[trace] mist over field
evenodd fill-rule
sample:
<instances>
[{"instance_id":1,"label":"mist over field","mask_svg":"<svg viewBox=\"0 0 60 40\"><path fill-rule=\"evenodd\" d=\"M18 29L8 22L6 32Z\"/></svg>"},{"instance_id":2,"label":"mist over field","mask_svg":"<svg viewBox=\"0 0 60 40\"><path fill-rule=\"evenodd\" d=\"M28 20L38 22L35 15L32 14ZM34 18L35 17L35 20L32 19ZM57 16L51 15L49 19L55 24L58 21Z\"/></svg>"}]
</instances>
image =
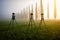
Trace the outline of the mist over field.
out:
<instances>
[{"instance_id":1,"label":"mist over field","mask_svg":"<svg viewBox=\"0 0 60 40\"><path fill-rule=\"evenodd\" d=\"M29 12L28 7L31 6L33 3L33 6L34 6L35 6L35 7L34 7L33 8L34 12L34 19L36 15L35 16L36 10L35 12L36 9L34 8L36 7L36 1L37 3L37 7L38 5L37 9L38 12L37 13L38 15L37 16L39 20L40 16L40 0L0 0L0 20L10 20L11 18L11 16L13 12L16 13L16 17L19 21L19 19L23 19L24 21L25 18L28 19L28 10ZM44 19L47 19L48 8L47 5L48 7L47 2L49 1L49 19L54 19L54 13L56 11L56 19L60 19L60 0L56 0L56 6L56 10L54 11L55 7L54 9L54 2L55 0L43 0L44 13ZM26 13L24 13L24 8L25 10ZM31 8L30 9L31 11Z\"/></svg>"},{"instance_id":2,"label":"mist over field","mask_svg":"<svg viewBox=\"0 0 60 40\"><path fill-rule=\"evenodd\" d=\"M23 8L25 8L31 4L32 3L36 1L34 0L0 0L0 20L5 20L10 19L13 12L17 14L17 16L20 14L21 10L23 10ZM19 14L18 13L19 11Z\"/></svg>"}]
</instances>

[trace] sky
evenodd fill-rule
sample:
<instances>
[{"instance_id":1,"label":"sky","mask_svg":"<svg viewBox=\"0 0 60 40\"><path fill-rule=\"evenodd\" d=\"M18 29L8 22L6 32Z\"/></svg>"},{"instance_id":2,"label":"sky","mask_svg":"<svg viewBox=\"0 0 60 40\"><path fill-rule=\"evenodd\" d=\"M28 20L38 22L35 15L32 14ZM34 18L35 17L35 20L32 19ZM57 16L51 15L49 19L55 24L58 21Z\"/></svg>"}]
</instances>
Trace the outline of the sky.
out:
<instances>
[{"instance_id":1,"label":"sky","mask_svg":"<svg viewBox=\"0 0 60 40\"><path fill-rule=\"evenodd\" d=\"M19 12L24 8L28 6L34 2L36 1L34 0L0 0L0 20L1 18L5 19L10 17L11 15L11 13L15 12L16 14L19 10Z\"/></svg>"},{"instance_id":2,"label":"sky","mask_svg":"<svg viewBox=\"0 0 60 40\"><path fill-rule=\"evenodd\" d=\"M11 18L11 13L14 13L12 12L16 13L21 12L21 9L22 11L24 7L25 8L31 5L32 4L33 4L37 1L38 5L40 4L39 1L40 0L4 0L0 0L0 21L1 19L5 19L9 18L7 19ZM44 18L47 18L47 2L49 1L49 17L50 19L54 19L54 0L47 0L43 0L44 12ZM56 0L57 13L57 19L60 19L60 11L59 13L60 9L60 7L59 3L60 5L60 0Z\"/></svg>"}]
</instances>

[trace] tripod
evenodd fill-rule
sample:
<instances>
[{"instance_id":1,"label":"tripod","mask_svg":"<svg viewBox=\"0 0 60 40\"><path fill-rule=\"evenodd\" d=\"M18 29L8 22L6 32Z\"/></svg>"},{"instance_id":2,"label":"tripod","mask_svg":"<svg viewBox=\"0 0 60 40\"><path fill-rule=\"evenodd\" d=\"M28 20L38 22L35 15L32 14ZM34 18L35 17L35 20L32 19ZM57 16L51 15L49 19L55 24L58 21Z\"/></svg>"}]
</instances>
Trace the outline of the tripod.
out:
<instances>
[{"instance_id":1,"label":"tripod","mask_svg":"<svg viewBox=\"0 0 60 40\"><path fill-rule=\"evenodd\" d=\"M33 26L34 25L35 27L35 23L33 19L33 13L30 14L29 26Z\"/></svg>"},{"instance_id":2,"label":"tripod","mask_svg":"<svg viewBox=\"0 0 60 40\"><path fill-rule=\"evenodd\" d=\"M31 17L29 19L29 23L27 29L28 33L29 31L28 30L32 31L33 33L32 29L33 31L33 27L35 30L36 26L33 18L33 13L31 13L29 17Z\"/></svg>"},{"instance_id":3,"label":"tripod","mask_svg":"<svg viewBox=\"0 0 60 40\"><path fill-rule=\"evenodd\" d=\"M45 14L41 13L41 20L39 25L42 25L43 22L45 26L46 25L44 19L44 15Z\"/></svg>"},{"instance_id":4,"label":"tripod","mask_svg":"<svg viewBox=\"0 0 60 40\"><path fill-rule=\"evenodd\" d=\"M45 14L41 13L41 20L39 26L43 25L42 24L42 22L49 33L48 27L47 29L44 19L44 16L43 15ZM41 30L41 27L40 28Z\"/></svg>"},{"instance_id":5,"label":"tripod","mask_svg":"<svg viewBox=\"0 0 60 40\"><path fill-rule=\"evenodd\" d=\"M9 31L10 27L14 27L14 23L16 23L17 27L18 25L15 18L15 13L12 13L12 18L8 26L8 29Z\"/></svg>"}]
</instances>

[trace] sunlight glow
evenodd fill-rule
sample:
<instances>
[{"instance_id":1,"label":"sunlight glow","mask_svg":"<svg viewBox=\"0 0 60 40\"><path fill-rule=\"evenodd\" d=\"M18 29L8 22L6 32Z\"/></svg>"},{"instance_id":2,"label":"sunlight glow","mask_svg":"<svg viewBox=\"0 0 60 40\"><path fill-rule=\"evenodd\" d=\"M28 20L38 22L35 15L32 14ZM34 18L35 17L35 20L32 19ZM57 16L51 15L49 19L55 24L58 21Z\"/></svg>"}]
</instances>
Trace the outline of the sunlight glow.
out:
<instances>
[{"instance_id":1,"label":"sunlight glow","mask_svg":"<svg viewBox=\"0 0 60 40\"><path fill-rule=\"evenodd\" d=\"M60 19L60 0L56 0L57 5L56 3L57 9L57 19Z\"/></svg>"},{"instance_id":2,"label":"sunlight glow","mask_svg":"<svg viewBox=\"0 0 60 40\"><path fill-rule=\"evenodd\" d=\"M30 7L30 11L31 11L31 5L33 4L33 13L35 14L33 16L34 16L34 19L36 18L37 20L40 20L41 19L41 10L40 10L41 8L40 8L40 0L7 0L7 1L0 1L1 4L1 8L2 10L0 11L2 16L3 15L2 17L4 18L7 18L7 19L10 18L10 17L7 16L11 16L11 13L13 13L13 12L17 14L19 13L21 14L21 13L24 14L23 12L25 8L27 11L29 8L28 7ZM44 13L44 19L48 19L49 18L49 19L55 19L54 17L54 15L56 13L56 19L60 19L60 0L56 0L56 10L55 10L56 12L54 13L54 9L55 9L54 2L55 2L55 0L42 0L42 3L43 3L43 13ZM35 13L36 13L36 2L37 2L37 17ZM48 4L49 4L49 9L48 9ZM48 13L49 13L49 17L48 17ZM28 12L26 11L28 15ZM49 10L49 12L48 11ZM26 8L27 7L27 8ZM22 11L22 12L21 11ZM30 12L31 13L31 12ZM8 14L8 15L7 15Z\"/></svg>"},{"instance_id":3,"label":"sunlight glow","mask_svg":"<svg viewBox=\"0 0 60 40\"><path fill-rule=\"evenodd\" d=\"M54 0L42 0L43 8L44 13L43 11L44 15L44 19L47 19L47 12L48 14L47 9L48 11L47 7L48 5L47 4L49 1L49 19L54 19ZM40 5L39 1L37 1L38 5ZM40 16L39 15L39 17L40 17Z\"/></svg>"},{"instance_id":4,"label":"sunlight glow","mask_svg":"<svg viewBox=\"0 0 60 40\"><path fill-rule=\"evenodd\" d=\"M49 1L49 19L54 19L54 0L43 0L43 6L44 10L43 8L44 12L44 18L47 19L48 18L47 15L48 12L46 11L48 10L47 7L48 5L47 4ZM56 0L56 19L60 19L60 10L59 12L60 8L60 4L59 6L60 3L60 0ZM39 3L38 0L37 2Z\"/></svg>"},{"instance_id":5,"label":"sunlight glow","mask_svg":"<svg viewBox=\"0 0 60 40\"><path fill-rule=\"evenodd\" d=\"M49 19L54 19L54 0L49 0Z\"/></svg>"}]
</instances>

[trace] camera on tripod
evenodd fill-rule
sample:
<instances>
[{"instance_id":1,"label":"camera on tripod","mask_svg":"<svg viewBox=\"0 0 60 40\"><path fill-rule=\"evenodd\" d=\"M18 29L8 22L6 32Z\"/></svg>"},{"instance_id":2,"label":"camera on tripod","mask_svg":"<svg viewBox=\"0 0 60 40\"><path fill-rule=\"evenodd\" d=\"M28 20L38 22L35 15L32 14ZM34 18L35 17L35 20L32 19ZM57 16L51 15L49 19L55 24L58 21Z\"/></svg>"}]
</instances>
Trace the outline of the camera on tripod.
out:
<instances>
[{"instance_id":1,"label":"camera on tripod","mask_svg":"<svg viewBox=\"0 0 60 40\"><path fill-rule=\"evenodd\" d=\"M15 13L12 13L12 20L15 20Z\"/></svg>"}]
</instances>

